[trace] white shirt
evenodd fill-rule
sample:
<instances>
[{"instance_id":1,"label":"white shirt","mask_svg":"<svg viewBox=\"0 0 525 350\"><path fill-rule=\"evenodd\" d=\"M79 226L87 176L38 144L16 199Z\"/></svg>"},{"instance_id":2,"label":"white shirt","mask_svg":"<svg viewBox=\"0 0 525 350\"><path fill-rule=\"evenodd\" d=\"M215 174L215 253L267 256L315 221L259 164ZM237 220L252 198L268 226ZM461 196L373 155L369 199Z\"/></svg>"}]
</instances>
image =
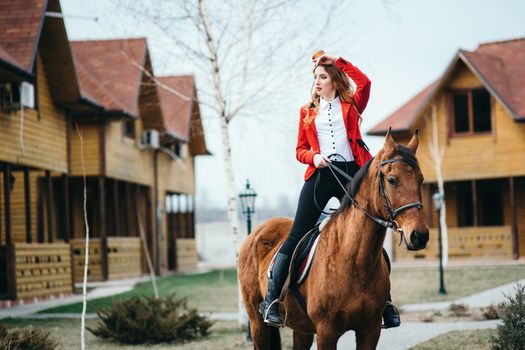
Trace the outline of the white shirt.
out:
<instances>
[{"instance_id":1,"label":"white shirt","mask_svg":"<svg viewBox=\"0 0 525 350\"><path fill-rule=\"evenodd\" d=\"M343 117L342 107L339 97L337 97L331 101L326 101L321 96L319 109L315 121L315 123L320 150L321 155L328 157L330 155L336 153L341 155L348 161L353 161L354 159L350 146Z\"/></svg>"}]
</instances>

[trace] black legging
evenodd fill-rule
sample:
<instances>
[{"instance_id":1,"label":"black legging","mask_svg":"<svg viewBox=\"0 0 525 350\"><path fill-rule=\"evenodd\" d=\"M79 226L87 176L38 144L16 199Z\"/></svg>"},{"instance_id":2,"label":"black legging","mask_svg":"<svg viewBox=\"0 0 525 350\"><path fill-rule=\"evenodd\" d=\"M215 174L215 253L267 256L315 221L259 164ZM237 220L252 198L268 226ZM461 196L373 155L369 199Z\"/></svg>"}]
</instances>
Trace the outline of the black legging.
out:
<instances>
[{"instance_id":1,"label":"black legging","mask_svg":"<svg viewBox=\"0 0 525 350\"><path fill-rule=\"evenodd\" d=\"M338 183L330 169L328 167L320 169L317 169L313 176L305 182L301 191L299 198L297 210L291 230L286 240L280 250L281 253L291 256L296 246L300 240L309 230L313 228L319 218L321 211L332 197L337 197L340 201L345 192ZM344 171L349 175L353 177L359 168L355 162L332 162L333 165ZM318 176L322 176L315 189L315 194L318 204L321 209L317 208L314 202L314 187ZM338 173L334 171L341 183L345 186L349 181Z\"/></svg>"}]
</instances>

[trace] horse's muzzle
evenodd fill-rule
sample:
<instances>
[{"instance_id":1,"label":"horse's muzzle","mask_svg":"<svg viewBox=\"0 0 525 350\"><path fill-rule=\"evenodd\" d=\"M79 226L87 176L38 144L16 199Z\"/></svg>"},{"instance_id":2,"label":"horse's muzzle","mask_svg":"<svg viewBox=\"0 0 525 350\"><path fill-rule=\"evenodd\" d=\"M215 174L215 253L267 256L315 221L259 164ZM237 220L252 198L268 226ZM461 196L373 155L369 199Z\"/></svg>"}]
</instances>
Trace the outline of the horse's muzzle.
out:
<instances>
[{"instance_id":1,"label":"horse's muzzle","mask_svg":"<svg viewBox=\"0 0 525 350\"><path fill-rule=\"evenodd\" d=\"M410 243L407 248L410 250L415 251L420 250L425 248L427 243L429 239L429 233L428 231L424 232L419 232L414 230L411 234L410 237Z\"/></svg>"}]
</instances>

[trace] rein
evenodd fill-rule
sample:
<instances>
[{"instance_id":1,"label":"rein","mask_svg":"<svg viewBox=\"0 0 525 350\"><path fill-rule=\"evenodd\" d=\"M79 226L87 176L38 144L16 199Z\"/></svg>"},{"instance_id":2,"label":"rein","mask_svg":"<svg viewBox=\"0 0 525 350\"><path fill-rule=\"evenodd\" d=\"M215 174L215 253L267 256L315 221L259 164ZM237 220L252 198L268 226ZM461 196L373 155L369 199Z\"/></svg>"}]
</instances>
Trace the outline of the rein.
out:
<instances>
[{"instance_id":1,"label":"rein","mask_svg":"<svg viewBox=\"0 0 525 350\"><path fill-rule=\"evenodd\" d=\"M354 197L349 194L345 186L343 186L336 175L335 170L350 181L353 181L353 178L332 164L328 163L328 167L347 196L353 205L359 209L373 221L386 228L390 228L394 229L398 232L402 233L402 229L395 219L397 215L411 208L423 209L423 206L421 202L414 202L401 206L396 209L392 209L391 203L386 193L384 186L384 176L380 169L378 175L379 191L378 195L382 197L385 203L385 208L387 209L388 215L386 219L381 217L372 215L358 204ZM406 162L400 158L393 158L391 159L385 160L380 163L380 168L384 165L397 162Z\"/></svg>"}]
</instances>

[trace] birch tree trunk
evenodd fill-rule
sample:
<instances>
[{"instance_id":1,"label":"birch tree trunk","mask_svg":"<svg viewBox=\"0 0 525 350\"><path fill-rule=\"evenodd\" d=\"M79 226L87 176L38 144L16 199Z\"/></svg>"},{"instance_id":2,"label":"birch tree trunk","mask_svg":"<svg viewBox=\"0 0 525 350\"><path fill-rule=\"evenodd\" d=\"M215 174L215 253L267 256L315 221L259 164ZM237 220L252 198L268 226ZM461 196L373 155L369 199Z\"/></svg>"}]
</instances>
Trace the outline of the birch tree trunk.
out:
<instances>
[{"instance_id":1,"label":"birch tree trunk","mask_svg":"<svg viewBox=\"0 0 525 350\"><path fill-rule=\"evenodd\" d=\"M445 151L445 147L442 145L440 150L439 145L439 138L437 116L437 109L434 101L432 104L432 111L431 115L432 121L432 143L429 142L429 148L435 167L436 180L438 185L438 191L442 199L442 205L439 218L438 219L441 226L442 244L442 263L445 268L448 263L448 233L446 221L446 208L445 197L444 182L442 174L441 166Z\"/></svg>"}]
</instances>

